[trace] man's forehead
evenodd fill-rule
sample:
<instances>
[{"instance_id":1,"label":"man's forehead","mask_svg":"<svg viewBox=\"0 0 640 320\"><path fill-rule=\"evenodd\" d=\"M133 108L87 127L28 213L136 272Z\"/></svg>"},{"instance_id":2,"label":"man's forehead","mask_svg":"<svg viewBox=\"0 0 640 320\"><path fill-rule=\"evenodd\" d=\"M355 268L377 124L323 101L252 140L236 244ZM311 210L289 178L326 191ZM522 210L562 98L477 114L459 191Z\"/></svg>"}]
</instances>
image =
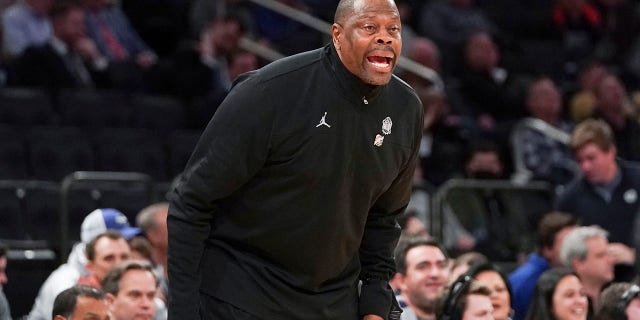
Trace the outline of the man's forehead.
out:
<instances>
[{"instance_id":1,"label":"man's forehead","mask_svg":"<svg viewBox=\"0 0 640 320\"><path fill-rule=\"evenodd\" d=\"M353 15L359 18L369 17L373 17L377 16L373 13L388 13L399 17L399 13L393 1L389 0L355 0L353 6Z\"/></svg>"},{"instance_id":2,"label":"man's forehead","mask_svg":"<svg viewBox=\"0 0 640 320\"><path fill-rule=\"evenodd\" d=\"M407 258L411 257L416 263L424 261L429 262L435 262L446 261L447 259L441 249L435 246L425 245L421 245L410 249L407 253Z\"/></svg>"}]
</instances>

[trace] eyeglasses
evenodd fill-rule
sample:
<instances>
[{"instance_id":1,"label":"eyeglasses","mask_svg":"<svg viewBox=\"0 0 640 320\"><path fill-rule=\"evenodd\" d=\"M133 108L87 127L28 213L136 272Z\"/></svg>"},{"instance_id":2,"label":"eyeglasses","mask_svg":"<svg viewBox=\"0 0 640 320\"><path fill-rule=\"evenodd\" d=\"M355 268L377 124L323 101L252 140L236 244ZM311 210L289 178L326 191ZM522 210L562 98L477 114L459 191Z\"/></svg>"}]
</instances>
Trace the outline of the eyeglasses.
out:
<instances>
[{"instance_id":1,"label":"eyeglasses","mask_svg":"<svg viewBox=\"0 0 640 320\"><path fill-rule=\"evenodd\" d=\"M637 284L633 284L623 293L621 297L622 301L620 303L621 309L626 309L630 302L640 294L640 288Z\"/></svg>"},{"instance_id":2,"label":"eyeglasses","mask_svg":"<svg viewBox=\"0 0 640 320\"><path fill-rule=\"evenodd\" d=\"M461 295L467 291L471 283L474 279L469 275L462 275L451 285L451 289L448 296L445 304L444 315L444 319L449 319L453 315L457 302Z\"/></svg>"}]
</instances>

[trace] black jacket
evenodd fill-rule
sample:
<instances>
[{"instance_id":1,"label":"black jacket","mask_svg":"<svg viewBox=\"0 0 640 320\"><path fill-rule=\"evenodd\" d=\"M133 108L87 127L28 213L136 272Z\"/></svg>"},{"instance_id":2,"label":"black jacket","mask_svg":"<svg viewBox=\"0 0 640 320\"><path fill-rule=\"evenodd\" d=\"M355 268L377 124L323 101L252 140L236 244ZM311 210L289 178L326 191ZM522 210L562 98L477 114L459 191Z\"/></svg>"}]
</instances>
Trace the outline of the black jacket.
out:
<instances>
[{"instance_id":1,"label":"black jacket","mask_svg":"<svg viewBox=\"0 0 640 320\"><path fill-rule=\"evenodd\" d=\"M170 319L198 319L199 293L211 295L263 319L355 319L364 314L388 315L394 296L387 282L394 272L393 251L400 231L394 219L408 204L422 127L422 107L416 93L396 76L385 86L369 86L346 70L332 46L282 59L239 79L212 119L200 140L176 189L172 194L168 221L169 235ZM358 298L358 279L364 281ZM377 135L382 144L374 145Z\"/></svg>"}]
</instances>

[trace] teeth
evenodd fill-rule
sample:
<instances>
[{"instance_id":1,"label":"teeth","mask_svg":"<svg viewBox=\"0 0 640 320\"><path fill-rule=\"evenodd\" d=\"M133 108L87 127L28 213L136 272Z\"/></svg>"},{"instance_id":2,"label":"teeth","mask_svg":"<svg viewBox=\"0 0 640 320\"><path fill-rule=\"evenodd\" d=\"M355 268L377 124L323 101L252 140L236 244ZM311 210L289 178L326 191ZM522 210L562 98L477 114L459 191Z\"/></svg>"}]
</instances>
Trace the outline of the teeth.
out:
<instances>
[{"instance_id":1,"label":"teeth","mask_svg":"<svg viewBox=\"0 0 640 320\"><path fill-rule=\"evenodd\" d=\"M582 308L577 308L573 310L573 313L579 315L583 314L584 313L584 309Z\"/></svg>"},{"instance_id":2,"label":"teeth","mask_svg":"<svg viewBox=\"0 0 640 320\"><path fill-rule=\"evenodd\" d=\"M384 68L388 66L389 64L390 63L386 63L370 62L375 66L380 68Z\"/></svg>"}]
</instances>

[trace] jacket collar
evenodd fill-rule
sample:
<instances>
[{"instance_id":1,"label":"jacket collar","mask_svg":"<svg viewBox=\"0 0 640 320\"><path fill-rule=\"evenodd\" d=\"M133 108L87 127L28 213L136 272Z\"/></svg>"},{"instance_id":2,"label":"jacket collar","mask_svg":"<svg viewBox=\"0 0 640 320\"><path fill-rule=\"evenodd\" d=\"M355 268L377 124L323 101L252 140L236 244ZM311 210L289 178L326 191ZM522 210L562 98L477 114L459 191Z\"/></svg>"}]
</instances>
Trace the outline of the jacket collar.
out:
<instances>
[{"instance_id":1,"label":"jacket collar","mask_svg":"<svg viewBox=\"0 0 640 320\"><path fill-rule=\"evenodd\" d=\"M368 104L374 101L376 97L377 97L385 86L371 85L366 83L348 70L341 61L333 44L331 43L324 47L324 53L327 57L337 84L347 99L360 104Z\"/></svg>"}]
</instances>

